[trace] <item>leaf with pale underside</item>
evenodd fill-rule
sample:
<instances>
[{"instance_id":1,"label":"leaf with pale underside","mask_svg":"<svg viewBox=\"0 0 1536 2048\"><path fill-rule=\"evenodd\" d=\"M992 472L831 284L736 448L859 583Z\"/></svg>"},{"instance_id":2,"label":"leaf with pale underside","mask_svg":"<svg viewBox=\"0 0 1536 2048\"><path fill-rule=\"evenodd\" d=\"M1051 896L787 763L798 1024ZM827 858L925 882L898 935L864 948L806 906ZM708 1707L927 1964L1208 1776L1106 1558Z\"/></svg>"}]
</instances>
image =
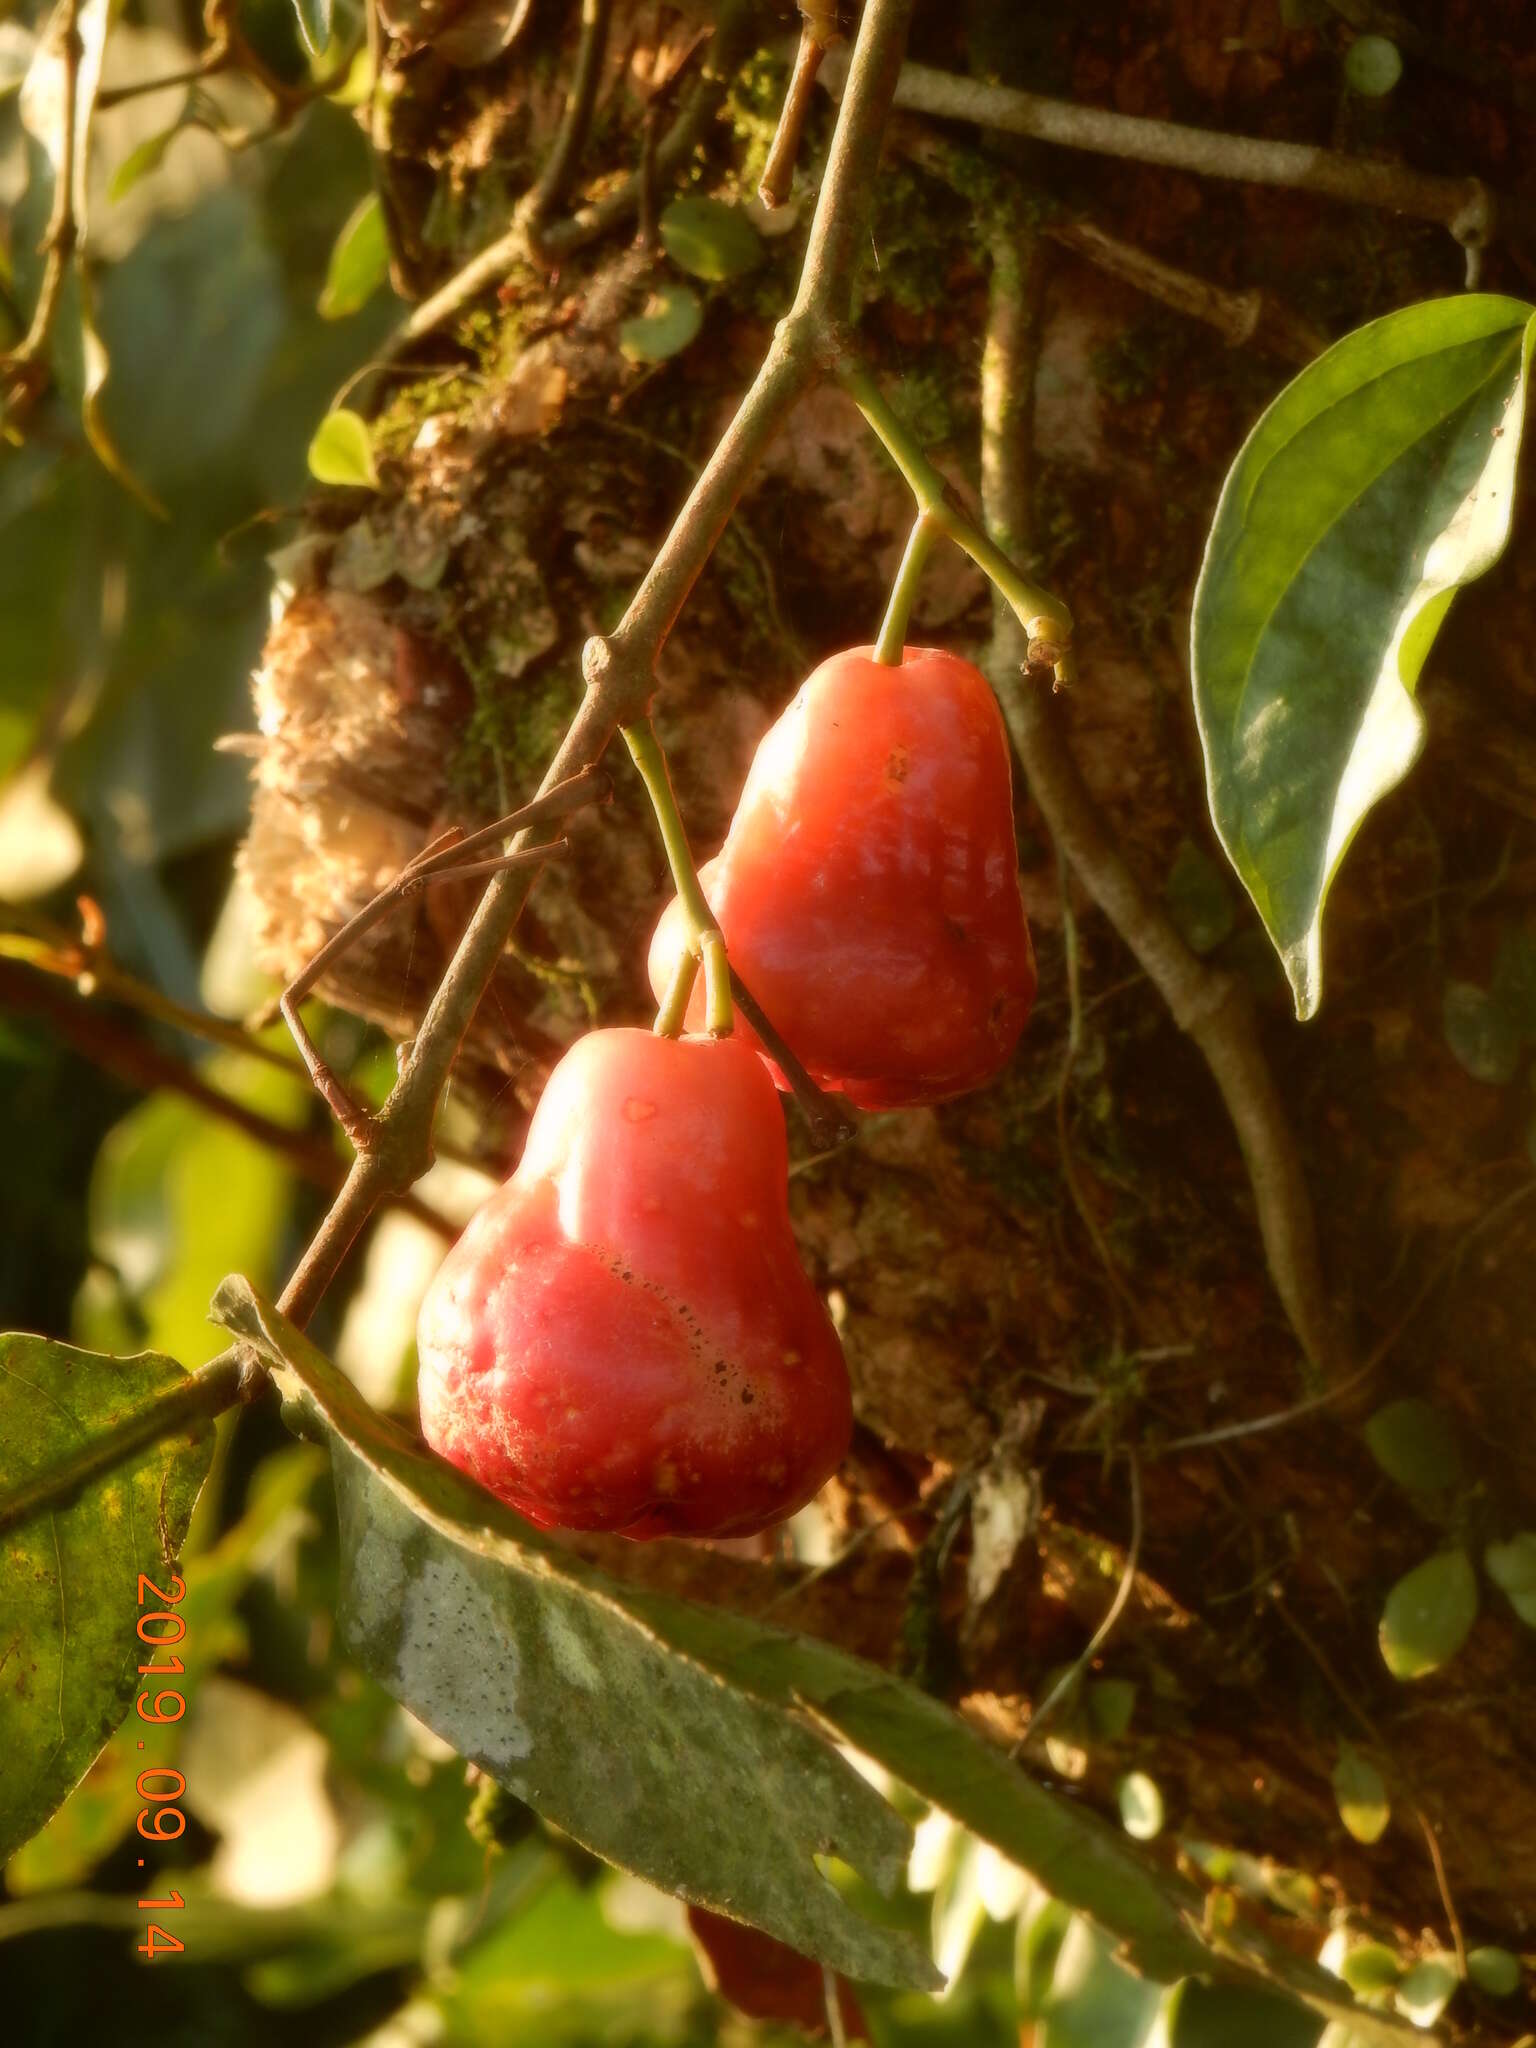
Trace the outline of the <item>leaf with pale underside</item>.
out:
<instances>
[{"instance_id":1,"label":"leaf with pale underside","mask_svg":"<svg viewBox=\"0 0 1536 2048\"><path fill-rule=\"evenodd\" d=\"M378 1417L330 1363L236 1278L215 1298L215 1318L264 1355L284 1392L329 1439L337 1483L343 1564L342 1632L354 1656L416 1714L515 1793L603 1856L682 1896L735 1913L848 1974L888 1983L931 1984L934 1976L908 1938L862 1921L817 1875L810 1858L832 1853L884 1884L900 1877L911 1831L823 1737L860 1751L1100 1925L1135 1967L1165 1983L1194 1973L1281 1990L1327 2014L1357 2016L1335 1978L1252 1931L1213 1941L1202 1932L1203 1893L1176 1873L1156 1866L1105 1822L1047 1789L941 1703L878 1667L823 1642L612 1579L588 1567ZM1403 2040L1409 2030L1386 2021L1372 2038Z\"/></svg>"},{"instance_id":2,"label":"leaf with pale underside","mask_svg":"<svg viewBox=\"0 0 1536 2048\"><path fill-rule=\"evenodd\" d=\"M0 1863L40 1828L83 1774L130 1708L141 1681L137 1666L157 1656L138 1639L140 1572L168 1592L162 1549L179 1547L212 1456L214 1426L208 1421L151 1443L84 1488L65 1506L44 1510L0 1535ZM113 1359L29 1335L0 1335L0 1502L39 1474L58 1466L183 1379L182 1368L158 1353Z\"/></svg>"},{"instance_id":3,"label":"leaf with pale underside","mask_svg":"<svg viewBox=\"0 0 1536 2048\"><path fill-rule=\"evenodd\" d=\"M1349 334L1291 382L1255 426L1226 479L1208 541L1192 615L1192 673L1213 821L1280 954L1302 1019L1316 1012L1321 993L1321 919L1327 893L1350 842L1371 807L1405 776L1421 749L1424 727L1414 694L1422 665L1456 590L1492 565L1508 536L1536 313L1529 304L1497 296L1471 294L1410 306Z\"/></svg>"}]
</instances>

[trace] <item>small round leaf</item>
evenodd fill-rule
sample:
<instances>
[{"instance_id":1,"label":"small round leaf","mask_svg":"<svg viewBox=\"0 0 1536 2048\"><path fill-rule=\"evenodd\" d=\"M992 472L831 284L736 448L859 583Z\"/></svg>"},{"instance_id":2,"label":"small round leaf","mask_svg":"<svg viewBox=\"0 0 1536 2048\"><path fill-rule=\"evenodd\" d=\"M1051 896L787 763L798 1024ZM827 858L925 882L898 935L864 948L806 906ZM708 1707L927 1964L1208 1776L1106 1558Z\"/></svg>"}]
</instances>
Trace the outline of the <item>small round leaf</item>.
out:
<instances>
[{"instance_id":1,"label":"small round leaf","mask_svg":"<svg viewBox=\"0 0 1536 2048\"><path fill-rule=\"evenodd\" d=\"M356 206L341 229L330 256L326 279L316 307L323 320L338 320L357 312L386 281L388 274L388 242L382 206L376 194L369 194Z\"/></svg>"},{"instance_id":2,"label":"small round leaf","mask_svg":"<svg viewBox=\"0 0 1536 2048\"><path fill-rule=\"evenodd\" d=\"M1131 1772L1121 1779L1117 1788L1117 1799L1123 1827L1134 1839L1144 1841L1154 1839L1164 1826L1165 1810L1160 1788L1150 1776L1142 1772Z\"/></svg>"},{"instance_id":3,"label":"small round leaf","mask_svg":"<svg viewBox=\"0 0 1536 2048\"><path fill-rule=\"evenodd\" d=\"M1476 1617L1478 1605L1477 1580L1467 1552L1456 1548L1436 1554L1402 1577L1388 1593L1379 1625L1379 1643L1384 1662L1395 1677L1408 1681L1430 1674L1448 1662L1463 1645Z\"/></svg>"},{"instance_id":4,"label":"small round leaf","mask_svg":"<svg viewBox=\"0 0 1536 2048\"><path fill-rule=\"evenodd\" d=\"M649 295L643 314L622 323L617 332L622 353L633 362L659 363L681 352L698 336L702 322L702 307L697 294L684 284L662 283Z\"/></svg>"},{"instance_id":5,"label":"small round leaf","mask_svg":"<svg viewBox=\"0 0 1536 2048\"><path fill-rule=\"evenodd\" d=\"M379 481L368 424L358 413L345 409L336 409L325 416L309 445L307 461L311 473L320 483L378 489Z\"/></svg>"},{"instance_id":6,"label":"small round leaf","mask_svg":"<svg viewBox=\"0 0 1536 2048\"><path fill-rule=\"evenodd\" d=\"M1467 1953L1467 1973L1471 1983L1488 1995L1500 1998L1513 1996L1520 1988L1522 1973L1520 1960L1508 1950L1494 1946L1482 1946Z\"/></svg>"},{"instance_id":7,"label":"small round leaf","mask_svg":"<svg viewBox=\"0 0 1536 2048\"><path fill-rule=\"evenodd\" d=\"M1417 2025L1427 2027L1434 2024L1456 1991L1460 1979L1450 1957L1430 1957L1418 1963L1403 1976L1397 1985L1395 1999L1399 2010Z\"/></svg>"},{"instance_id":8,"label":"small round leaf","mask_svg":"<svg viewBox=\"0 0 1536 2048\"><path fill-rule=\"evenodd\" d=\"M1406 1398L1387 1403L1373 1414L1365 1425L1364 1436L1374 1458L1386 1475L1408 1491L1428 1494L1454 1485L1461 1475L1461 1463L1452 1426L1442 1413L1420 1398Z\"/></svg>"},{"instance_id":9,"label":"small round leaf","mask_svg":"<svg viewBox=\"0 0 1536 2048\"><path fill-rule=\"evenodd\" d=\"M1353 1748L1345 1746L1332 1773L1332 1783L1341 1819L1348 1832L1359 1842L1369 1845L1377 1841L1385 1831L1390 1819L1390 1805L1384 1781L1374 1765Z\"/></svg>"},{"instance_id":10,"label":"small round leaf","mask_svg":"<svg viewBox=\"0 0 1536 2048\"><path fill-rule=\"evenodd\" d=\"M1373 33L1356 37L1345 57L1345 75L1351 89L1362 96L1381 97L1392 91L1402 77L1403 63L1397 45L1388 38Z\"/></svg>"},{"instance_id":11,"label":"small round leaf","mask_svg":"<svg viewBox=\"0 0 1536 2048\"><path fill-rule=\"evenodd\" d=\"M748 274L762 263L764 252L760 239L741 210L716 199L700 196L686 196L673 200L663 212L658 223L662 243L673 262L690 275L711 282L728 281Z\"/></svg>"},{"instance_id":12,"label":"small round leaf","mask_svg":"<svg viewBox=\"0 0 1536 2048\"><path fill-rule=\"evenodd\" d=\"M1398 1957L1390 1948L1378 1942L1366 1942L1350 1950L1343 1959L1339 1969L1343 1980L1357 1995L1367 1995L1392 1988L1399 1982L1402 1972Z\"/></svg>"}]
</instances>

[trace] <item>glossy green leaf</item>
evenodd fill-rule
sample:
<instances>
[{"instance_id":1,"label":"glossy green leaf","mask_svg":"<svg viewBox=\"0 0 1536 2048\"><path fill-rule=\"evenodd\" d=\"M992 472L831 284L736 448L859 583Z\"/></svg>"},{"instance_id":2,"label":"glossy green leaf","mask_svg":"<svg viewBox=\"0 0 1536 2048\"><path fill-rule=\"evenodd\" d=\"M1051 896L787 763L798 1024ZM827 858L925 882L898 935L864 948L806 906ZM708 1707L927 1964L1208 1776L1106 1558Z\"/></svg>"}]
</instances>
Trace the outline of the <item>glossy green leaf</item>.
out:
<instances>
[{"instance_id":1,"label":"glossy green leaf","mask_svg":"<svg viewBox=\"0 0 1536 2048\"><path fill-rule=\"evenodd\" d=\"M622 323L617 331L620 348L626 357L637 362L658 363L682 352L697 336L702 326L702 306L697 294L688 286L673 282L662 282L651 293L641 314Z\"/></svg>"},{"instance_id":2,"label":"glossy green leaf","mask_svg":"<svg viewBox=\"0 0 1536 2048\"><path fill-rule=\"evenodd\" d=\"M307 459L310 472L319 482L330 485L378 489L379 481L368 423L358 414L343 407L326 414L309 445Z\"/></svg>"},{"instance_id":3,"label":"glossy green leaf","mask_svg":"<svg viewBox=\"0 0 1536 2048\"><path fill-rule=\"evenodd\" d=\"M166 1591L162 1558L179 1548L212 1456L214 1425L205 1422L153 1443L83 1489L68 1506L40 1514L0 1535L0 1646L0 1757L0 1862L36 1832L79 1779L132 1705L145 1655L138 1633L140 1572L147 1573ZM31 1335L0 1336L0 1498L68 1458L183 1380L182 1367L154 1353L119 1359L87 1353Z\"/></svg>"},{"instance_id":4,"label":"glossy green leaf","mask_svg":"<svg viewBox=\"0 0 1536 2048\"><path fill-rule=\"evenodd\" d=\"M333 0L293 0L295 14L302 43L311 57L319 57L325 52L331 40L333 20Z\"/></svg>"},{"instance_id":5,"label":"glossy green leaf","mask_svg":"<svg viewBox=\"0 0 1536 2048\"><path fill-rule=\"evenodd\" d=\"M316 310L327 320L340 320L357 311L387 282L389 271L389 249L383 208L376 193L370 193L357 205L344 224L333 247Z\"/></svg>"},{"instance_id":6,"label":"glossy green leaf","mask_svg":"<svg viewBox=\"0 0 1536 2048\"><path fill-rule=\"evenodd\" d=\"M1457 1548L1436 1554L1398 1580L1386 1597L1378 1632L1381 1654L1389 1670L1399 1679L1410 1680L1431 1674L1451 1659L1466 1640L1478 1613L1477 1577L1466 1551Z\"/></svg>"},{"instance_id":7,"label":"glossy green leaf","mask_svg":"<svg viewBox=\"0 0 1536 2048\"><path fill-rule=\"evenodd\" d=\"M1522 1969L1519 1958L1508 1950L1495 1946L1480 1946L1469 1951L1466 1958L1468 1979L1487 1995L1498 1998L1512 1997L1521 1987Z\"/></svg>"},{"instance_id":8,"label":"glossy green leaf","mask_svg":"<svg viewBox=\"0 0 1536 2048\"><path fill-rule=\"evenodd\" d=\"M1300 373L1260 418L1228 475L1213 523L1193 608L1192 669L1211 811L1219 836L1281 955L1301 1018L1313 1015L1321 995L1321 917L1328 889L1353 835L1374 803L1403 778L1420 751L1424 724L1413 695L1424 659L1457 587L1487 570L1507 541L1535 318L1531 306L1507 298L1470 294L1411 306L1353 332Z\"/></svg>"},{"instance_id":9,"label":"glossy green leaf","mask_svg":"<svg viewBox=\"0 0 1536 2048\"><path fill-rule=\"evenodd\" d=\"M1270 1993L1189 1979L1169 1992L1164 2009L1164 2037L1168 2048L1254 2048L1314 2048L1324 2028L1320 2017Z\"/></svg>"},{"instance_id":10,"label":"glossy green leaf","mask_svg":"<svg viewBox=\"0 0 1536 2048\"><path fill-rule=\"evenodd\" d=\"M748 274L762 262L765 253L762 242L741 210L715 198L690 195L676 198L663 210L657 227L669 258L688 274L710 282L726 281Z\"/></svg>"},{"instance_id":11,"label":"glossy green leaf","mask_svg":"<svg viewBox=\"0 0 1536 2048\"><path fill-rule=\"evenodd\" d=\"M1409 1397L1384 1404L1365 1422L1364 1433L1367 1445L1380 1468L1401 1487L1411 1492L1434 1493L1455 1485L1461 1476L1461 1461L1453 1426L1443 1413L1420 1398Z\"/></svg>"},{"instance_id":12,"label":"glossy green leaf","mask_svg":"<svg viewBox=\"0 0 1536 2048\"><path fill-rule=\"evenodd\" d=\"M1354 1748L1345 1745L1332 1773L1332 1784L1341 1820L1349 1834L1366 1846L1379 1840L1389 1823L1391 1810L1385 1783L1379 1771Z\"/></svg>"}]
</instances>

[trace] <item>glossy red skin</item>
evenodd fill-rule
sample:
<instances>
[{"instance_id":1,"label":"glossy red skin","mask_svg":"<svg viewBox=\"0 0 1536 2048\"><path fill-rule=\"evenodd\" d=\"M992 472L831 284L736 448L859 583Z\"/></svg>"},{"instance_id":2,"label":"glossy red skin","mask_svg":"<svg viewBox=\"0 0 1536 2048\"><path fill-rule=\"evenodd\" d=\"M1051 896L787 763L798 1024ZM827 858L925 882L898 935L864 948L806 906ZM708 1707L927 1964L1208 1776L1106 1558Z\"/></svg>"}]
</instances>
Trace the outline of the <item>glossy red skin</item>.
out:
<instances>
[{"instance_id":1,"label":"glossy red skin","mask_svg":"<svg viewBox=\"0 0 1536 2048\"><path fill-rule=\"evenodd\" d=\"M686 1915L708 1984L716 1993L749 2017L791 2023L815 2039L827 2036L824 1981L821 1966L773 1937L704 1908L690 1905ZM838 1977L838 1998L844 2033L849 2041L868 2041L870 2037L862 2011L847 1981Z\"/></svg>"},{"instance_id":2,"label":"glossy red skin","mask_svg":"<svg viewBox=\"0 0 1536 2048\"><path fill-rule=\"evenodd\" d=\"M762 1062L740 1040L662 1039L640 1029L592 1031L560 1060L538 1102L518 1170L473 1218L432 1282L418 1320L421 1427L430 1446L541 1526L617 1531L634 1538L752 1534L781 1520L809 1500L841 1462L851 1434L850 1390L841 1349L824 1306L801 1266L787 1216L787 1151L782 1109Z\"/></svg>"},{"instance_id":3,"label":"glossy red skin","mask_svg":"<svg viewBox=\"0 0 1536 2048\"><path fill-rule=\"evenodd\" d=\"M1007 738L995 697L975 667L944 651L907 648L900 665L881 665L866 648L835 655L816 670L759 745L723 848L699 873L735 968L815 1080L869 1110L939 1102L982 1085L1006 1064L1027 1019L1036 989L1036 969L1018 882ZM656 927L648 968L659 1001L668 985L683 941L679 909L674 901ZM696 988L689 1024L702 1023L702 996Z\"/></svg>"}]
</instances>

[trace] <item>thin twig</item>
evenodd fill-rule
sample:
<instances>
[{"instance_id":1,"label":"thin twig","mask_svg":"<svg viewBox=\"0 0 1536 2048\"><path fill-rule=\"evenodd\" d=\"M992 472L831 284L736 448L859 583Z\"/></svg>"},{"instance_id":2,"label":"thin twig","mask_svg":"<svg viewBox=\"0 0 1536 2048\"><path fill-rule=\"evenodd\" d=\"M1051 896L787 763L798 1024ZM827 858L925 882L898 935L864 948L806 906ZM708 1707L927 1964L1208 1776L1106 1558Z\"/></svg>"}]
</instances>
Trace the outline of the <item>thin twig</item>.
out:
<instances>
[{"instance_id":1,"label":"thin twig","mask_svg":"<svg viewBox=\"0 0 1536 2048\"><path fill-rule=\"evenodd\" d=\"M1494 202L1488 189L1478 178L1448 178L1301 143L1239 136L1087 107L908 63L897 85L896 105L904 110L958 120L1060 146L1181 169L1206 177L1280 186L1412 215L1441 224L1470 252L1486 247L1494 230ZM835 52L821 74L835 92L840 68Z\"/></svg>"},{"instance_id":2,"label":"thin twig","mask_svg":"<svg viewBox=\"0 0 1536 2048\"><path fill-rule=\"evenodd\" d=\"M1311 1200L1284 1105L1257 1037L1249 1004L1239 980L1207 967L1190 951L1167 914L1135 877L1084 782L1049 695L1021 680L1028 649L1015 612L999 600L994 602L994 636L987 663L1036 804L1082 882L1156 985L1178 1025L1196 1041L1217 1083L1238 1135L1253 1191L1270 1274L1305 1354L1328 1378L1347 1370L1347 1353L1324 1287ZM1033 379L1023 376L1030 327L1023 245L1017 235L1000 233L994 240L992 294L982 378L982 491L988 522L1000 545L1014 553L1027 549L1030 529ZM1038 247L1029 252L1035 290L1039 288Z\"/></svg>"},{"instance_id":3,"label":"thin twig","mask_svg":"<svg viewBox=\"0 0 1536 2048\"><path fill-rule=\"evenodd\" d=\"M564 200L574 180L585 147L596 102L607 45L613 0L581 0L580 38L573 79L559 132L538 180L526 201L528 223L533 229Z\"/></svg>"},{"instance_id":4,"label":"thin twig","mask_svg":"<svg viewBox=\"0 0 1536 2048\"><path fill-rule=\"evenodd\" d=\"M857 1135L858 1123L852 1106L844 1096L827 1093L818 1086L732 967L730 977L733 997L742 1014L783 1074L805 1118L818 1153L824 1158L851 1141Z\"/></svg>"},{"instance_id":5,"label":"thin twig","mask_svg":"<svg viewBox=\"0 0 1536 2048\"><path fill-rule=\"evenodd\" d=\"M816 78L836 27L836 7L807 5L802 1L802 26L792 71L758 187L758 197L770 211L784 205L789 195L803 135L813 98Z\"/></svg>"},{"instance_id":6,"label":"thin twig","mask_svg":"<svg viewBox=\"0 0 1536 2048\"><path fill-rule=\"evenodd\" d=\"M823 1997L830 2048L847 2048L847 2036L842 2017L837 1973L828 1965L822 1964Z\"/></svg>"},{"instance_id":7,"label":"thin twig","mask_svg":"<svg viewBox=\"0 0 1536 2048\"><path fill-rule=\"evenodd\" d=\"M1463 1930L1450 1888L1438 1836L1424 1808L1416 1803L1414 1810L1428 1847L1442 1905L1450 1931L1457 1964L1458 1975L1464 1982L1467 1974L1467 1960Z\"/></svg>"},{"instance_id":8,"label":"thin twig","mask_svg":"<svg viewBox=\"0 0 1536 2048\"><path fill-rule=\"evenodd\" d=\"M80 229L76 214L77 159L82 155L78 134L80 72L83 49L79 26L81 0L62 0L50 33L59 36L61 72L60 130L53 201L49 221L40 247L46 261L32 318L24 338L0 359L0 392L22 396L34 391L45 375L44 360L63 290L75 253Z\"/></svg>"},{"instance_id":9,"label":"thin twig","mask_svg":"<svg viewBox=\"0 0 1536 2048\"><path fill-rule=\"evenodd\" d=\"M1139 1459L1129 1445L1123 1449L1129 1468L1132 1525L1129 1546L1114 1598L1081 1653L1052 1686L1009 1751L1015 1758L1024 1745L1042 1734L1044 1726L1102 1650L1118 1622L1130 1598L1139 1564L1143 1535L1143 1506Z\"/></svg>"}]
</instances>

